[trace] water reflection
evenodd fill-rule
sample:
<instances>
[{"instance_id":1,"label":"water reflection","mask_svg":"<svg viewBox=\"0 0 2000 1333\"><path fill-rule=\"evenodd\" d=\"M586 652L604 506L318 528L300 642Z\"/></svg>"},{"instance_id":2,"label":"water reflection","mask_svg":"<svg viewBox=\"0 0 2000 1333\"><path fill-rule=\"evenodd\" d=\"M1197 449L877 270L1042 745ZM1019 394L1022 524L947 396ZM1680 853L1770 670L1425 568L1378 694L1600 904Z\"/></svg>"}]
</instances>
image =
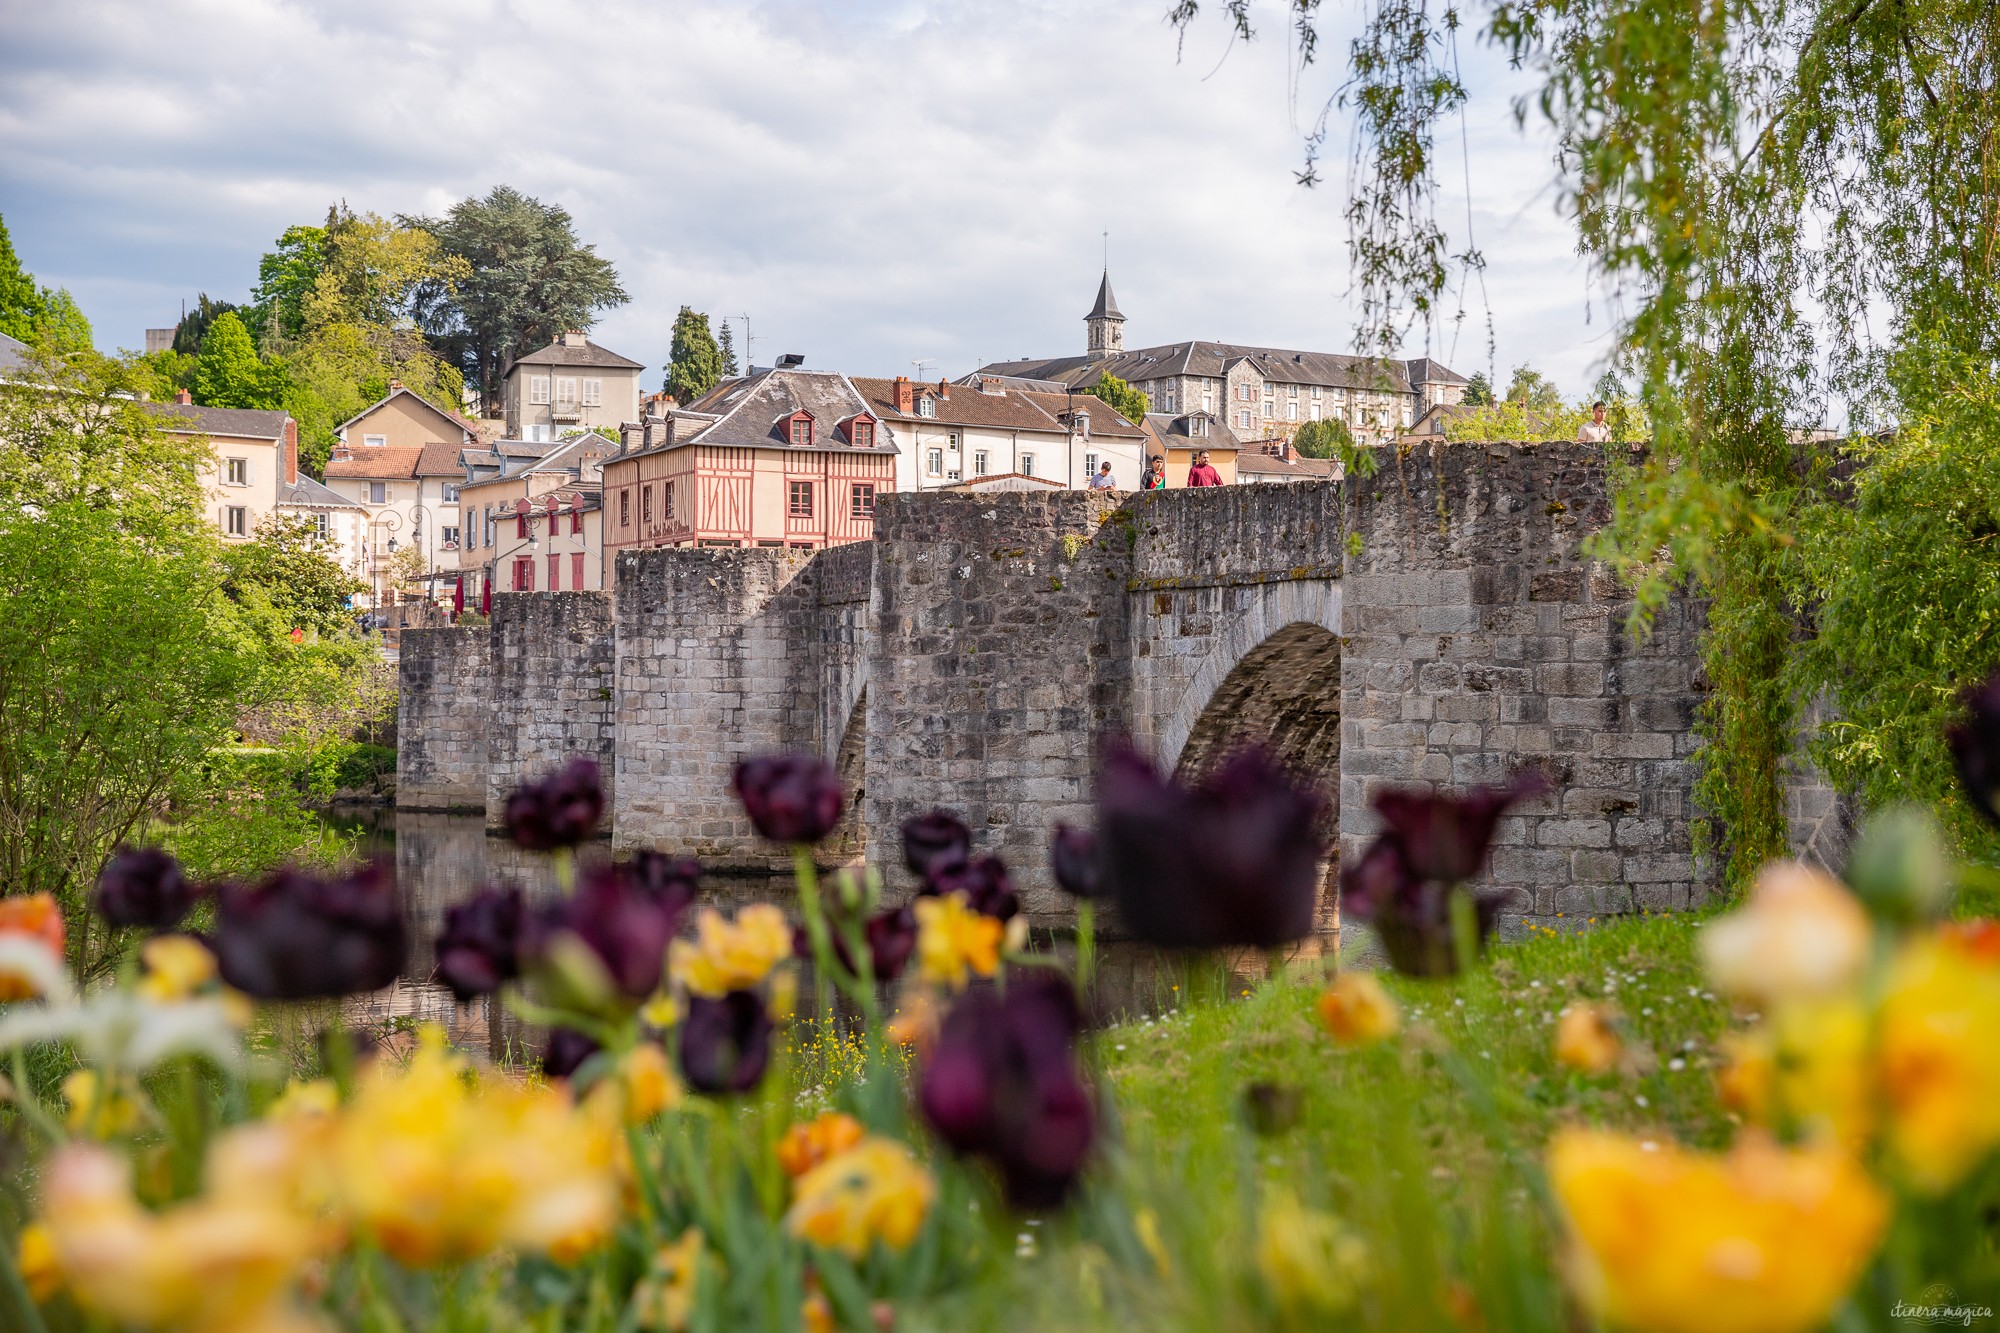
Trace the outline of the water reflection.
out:
<instances>
[{"instance_id":1,"label":"water reflection","mask_svg":"<svg viewBox=\"0 0 2000 1333\"><path fill-rule=\"evenodd\" d=\"M553 892L547 856L523 851L503 838L488 835L482 816L366 808L337 812L328 822L359 837L360 851L393 859L409 919L411 951L402 979L385 990L348 1002L347 1021L377 1031L423 1022L437 1022L461 1047L485 1047L495 1059L523 1059L539 1044L536 1035L498 1003L482 998L460 1007L447 988L432 981L434 940L442 928L445 910L487 883L518 887L531 898ZM1174 1009L1196 997L1235 993L1263 975L1267 960L1251 953L1232 960L1195 959L1128 942L1103 942L1097 952L1094 1008L1103 1019L1151 1015ZM702 900L727 910L755 900L789 903L793 889L787 877L704 874ZM1067 938L1041 938L1040 945L1068 958L1072 951ZM1318 954L1322 941L1307 941L1297 953Z\"/></svg>"}]
</instances>

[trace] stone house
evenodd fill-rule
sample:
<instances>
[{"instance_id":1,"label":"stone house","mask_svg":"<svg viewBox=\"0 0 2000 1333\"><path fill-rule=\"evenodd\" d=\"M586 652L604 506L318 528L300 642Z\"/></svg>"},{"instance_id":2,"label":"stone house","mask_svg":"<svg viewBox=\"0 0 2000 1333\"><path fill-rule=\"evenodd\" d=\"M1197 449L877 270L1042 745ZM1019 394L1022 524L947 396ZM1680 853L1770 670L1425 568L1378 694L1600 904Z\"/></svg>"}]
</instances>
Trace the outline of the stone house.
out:
<instances>
[{"instance_id":1,"label":"stone house","mask_svg":"<svg viewBox=\"0 0 2000 1333\"><path fill-rule=\"evenodd\" d=\"M1083 489L1102 461L1111 463L1118 488L1136 489L1140 477L1142 432L1103 402L1051 383L1046 393L1024 381L974 375L957 384L855 377L852 382L874 412L894 433L898 448L895 489L900 492L958 488L984 477L1018 474L1070 489Z\"/></svg>"},{"instance_id":2,"label":"stone house","mask_svg":"<svg viewBox=\"0 0 2000 1333\"><path fill-rule=\"evenodd\" d=\"M622 424L640 420L640 375L647 367L589 341L581 332L571 331L549 345L516 359L505 372L502 399L507 438L552 444L573 430L598 430L613 437Z\"/></svg>"},{"instance_id":3,"label":"stone house","mask_svg":"<svg viewBox=\"0 0 2000 1333\"><path fill-rule=\"evenodd\" d=\"M604 463L607 568L620 550L661 546L754 547L808 550L868 539L872 532L875 497L897 489L898 447L885 423L853 382L837 372L808 371L791 364L724 381L690 405L626 428L619 452Z\"/></svg>"},{"instance_id":4,"label":"stone house","mask_svg":"<svg viewBox=\"0 0 2000 1333\"><path fill-rule=\"evenodd\" d=\"M494 591L591 591L605 588L602 513L603 466L617 448L611 439L589 431L523 457L519 441L495 442L504 448L463 450L459 492L467 526L456 564L469 606L480 599L489 587Z\"/></svg>"},{"instance_id":5,"label":"stone house","mask_svg":"<svg viewBox=\"0 0 2000 1333\"><path fill-rule=\"evenodd\" d=\"M1147 394L1151 412L1170 415L1202 411L1222 421L1241 437L1263 436L1288 426L1321 419L1345 421L1359 442L1371 444L1391 440L1434 404L1460 402L1467 381L1433 358L1383 359L1196 340L1126 351L1122 316L1105 275L1087 322L1085 355L992 363L977 373L1051 382L1083 389L1109 373Z\"/></svg>"}]
</instances>

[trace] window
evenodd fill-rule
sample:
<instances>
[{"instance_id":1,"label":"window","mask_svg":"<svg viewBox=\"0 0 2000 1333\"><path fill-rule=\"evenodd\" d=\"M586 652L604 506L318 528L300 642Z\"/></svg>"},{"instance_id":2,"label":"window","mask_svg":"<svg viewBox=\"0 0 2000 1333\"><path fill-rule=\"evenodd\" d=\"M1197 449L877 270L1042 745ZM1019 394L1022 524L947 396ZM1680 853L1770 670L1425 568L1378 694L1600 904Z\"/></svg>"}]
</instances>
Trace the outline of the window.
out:
<instances>
[{"instance_id":1,"label":"window","mask_svg":"<svg viewBox=\"0 0 2000 1333\"><path fill-rule=\"evenodd\" d=\"M1020 457L1020 470L1022 475L1030 477L1035 476L1035 462L1033 454L1023 453Z\"/></svg>"},{"instance_id":2,"label":"window","mask_svg":"<svg viewBox=\"0 0 2000 1333\"><path fill-rule=\"evenodd\" d=\"M1314 385L1310 389L1310 397L1315 400L1321 399L1322 395L1322 386Z\"/></svg>"},{"instance_id":3,"label":"window","mask_svg":"<svg viewBox=\"0 0 2000 1333\"><path fill-rule=\"evenodd\" d=\"M1299 384L1293 383L1288 385L1288 397L1295 399L1299 396Z\"/></svg>"},{"instance_id":4,"label":"window","mask_svg":"<svg viewBox=\"0 0 2000 1333\"><path fill-rule=\"evenodd\" d=\"M813 424L811 418L803 416L793 418L790 424L790 444L795 447L805 447L813 444Z\"/></svg>"},{"instance_id":5,"label":"window","mask_svg":"<svg viewBox=\"0 0 2000 1333\"><path fill-rule=\"evenodd\" d=\"M850 516L855 519L872 518L874 502L875 488L873 484L856 483L851 486Z\"/></svg>"},{"instance_id":6,"label":"window","mask_svg":"<svg viewBox=\"0 0 2000 1333\"><path fill-rule=\"evenodd\" d=\"M1323 403L1315 401L1310 404L1310 418L1316 421L1322 418Z\"/></svg>"},{"instance_id":7,"label":"window","mask_svg":"<svg viewBox=\"0 0 2000 1333\"><path fill-rule=\"evenodd\" d=\"M603 400L603 383L601 379L587 378L582 380L582 402L584 406L593 407L602 406Z\"/></svg>"},{"instance_id":8,"label":"window","mask_svg":"<svg viewBox=\"0 0 2000 1333\"><path fill-rule=\"evenodd\" d=\"M649 525L653 522L653 489L650 485L642 489L641 519L642 524Z\"/></svg>"},{"instance_id":9,"label":"window","mask_svg":"<svg viewBox=\"0 0 2000 1333\"><path fill-rule=\"evenodd\" d=\"M813 514L813 483L809 481L792 480L789 484L788 516L795 518L811 518Z\"/></svg>"},{"instance_id":10,"label":"window","mask_svg":"<svg viewBox=\"0 0 2000 1333\"><path fill-rule=\"evenodd\" d=\"M925 418L935 418L935 401L930 395L921 395L918 399L916 405L918 416Z\"/></svg>"},{"instance_id":11,"label":"window","mask_svg":"<svg viewBox=\"0 0 2000 1333\"><path fill-rule=\"evenodd\" d=\"M516 513L516 533L517 539L525 539L531 536L530 518L527 512L521 511Z\"/></svg>"},{"instance_id":12,"label":"window","mask_svg":"<svg viewBox=\"0 0 2000 1333\"><path fill-rule=\"evenodd\" d=\"M1208 433L1208 418L1204 415L1199 414L1191 416L1188 420L1188 434L1192 437L1206 437Z\"/></svg>"},{"instance_id":13,"label":"window","mask_svg":"<svg viewBox=\"0 0 2000 1333\"><path fill-rule=\"evenodd\" d=\"M448 482L441 484L441 500L446 503L457 503L460 495L460 485Z\"/></svg>"},{"instance_id":14,"label":"window","mask_svg":"<svg viewBox=\"0 0 2000 1333\"><path fill-rule=\"evenodd\" d=\"M232 486L247 486L249 482L249 463L248 459L230 458L225 460L225 483Z\"/></svg>"},{"instance_id":15,"label":"window","mask_svg":"<svg viewBox=\"0 0 2000 1333\"><path fill-rule=\"evenodd\" d=\"M311 516L311 526L316 535L322 538L331 538L331 528L330 515L322 512Z\"/></svg>"},{"instance_id":16,"label":"window","mask_svg":"<svg viewBox=\"0 0 2000 1333\"><path fill-rule=\"evenodd\" d=\"M988 453L982 450L974 452L973 459L973 475L978 476L988 475Z\"/></svg>"},{"instance_id":17,"label":"window","mask_svg":"<svg viewBox=\"0 0 2000 1333\"><path fill-rule=\"evenodd\" d=\"M534 405L547 405L550 401L550 392L551 382L548 376L534 376L529 378L529 404Z\"/></svg>"},{"instance_id":18,"label":"window","mask_svg":"<svg viewBox=\"0 0 2000 1333\"><path fill-rule=\"evenodd\" d=\"M559 377L556 381L556 402L558 406L574 407L577 403L578 381L573 377Z\"/></svg>"},{"instance_id":19,"label":"window","mask_svg":"<svg viewBox=\"0 0 2000 1333\"><path fill-rule=\"evenodd\" d=\"M621 527L630 526L630 491L628 487L619 492L619 511L620 515L619 522Z\"/></svg>"},{"instance_id":20,"label":"window","mask_svg":"<svg viewBox=\"0 0 2000 1333\"><path fill-rule=\"evenodd\" d=\"M664 506L664 517L669 521L676 519L676 482L668 481L663 484Z\"/></svg>"},{"instance_id":21,"label":"window","mask_svg":"<svg viewBox=\"0 0 2000 1333\"><path fill-rule=\"evenodd\" d=\"M460 536L460 529L456 526L440 526L440 539L445 549L456 549L458 545Z\"/></svg>"},{"instance_id":22,"label":"window","mask_svg":"<svg viewBox=\"0 0 2000 1333\"><path fill-rule=\"evenodd\" d=\"M1239 385L1237 396L1239 401L1248 402L1254 399L1254 386L1246 382Z\"/></svg>"},{"instance_id":23,"label":"window","mask_svg":"<svg viewBox=\"0 0 2000 1333\"><path fill-rule=\"evenodd\" d=\"M1203 412L1209 412L1213 411L1213 391L1207 388L1203 388L1201 404Z\"/></svg>"},{"instance_id":24,"label":"window","mask_svg":"<svg viewBox=\"0 0 2000 1333\"><path fill-rule=\"evenodd\" d=\"M583 530L583 514L580 507L573 507L571 513L571 522L570 531L572 535L582 534Z\"/></svg>"},{"instance_id":25,"label":"window","mask_svg":"<svg viewBox=\"0 0 2000 1333\"><path fill-rule=\"evenodd\" d=\"M943 468L943 450L939 448L932 448L927 451L926 466L927 475L938 476L942 474Z\"/></svg>"},{"instance_id":26,"label":"window","mask_svg":"<svg viewBox=\"0 0 2000 1333\"><path fill-rule=\"evenodd\" d=\"M1299 421L1299 404L1295 401L1288 401L1286 405L1286 420L1294 422Z\"/></svg>"},{"instance_id":27,"label":"window","mask_svg":"<svg viewBox=\"0 0 2000 1333\"><path fill-rule=\"evenodd\" d=\"M385 482L376 481L368 483L369 497L369 502L375 504L382 504L387 502L387 486Z\"/></svg>"},{"instance_id":28,"label":"window","mask_svg":"<svg viewBox=\"0 0 2000 1333\"><path fill-rule=\"evenodd\" d=\"M582 552L571 553L571 582L573 589L583 590L584 586L585 556Z\"/></svg>"},{"instance_id":29,"label":"window","mask_svg":"<svg viewBox=\"0 0 2000 1333\"><path fill-rule=\"evenodd\" d=\"M385 447L387 443L386 435L372 434L364 436L364 446L374 448Z\"/></svg>"},{"instance_id":30,"label":"window","mask_svg":"<svg viewBox=\"0 0 2000 1333\"><path fill-rule=\"evenodd\" d=\"M851 441L854 448L873 448L875 440L874 425L871 421L856 421L851 428Z\"/></svg>"},{"instance_id":31,"label":"window","mask_svg":"<svg viewBox=\"0 0 2000 1333\"><path fill-rule=\"evenodd\" d=\"M1176 409L1175 404L1176 396L1172 390L1168 390L1164 396L1164 405L1163 410L1168 413L1173 413Z\"/></svg>"},{"instance_id":32,"label":"window","mask_svg":"<svg viewBox=\"0 0 2000 1333\"><path fill-rule=\"evenodd\" d=\"M1084 458L1084 471L1087 477L1094 477L1098 471L1099 461L1099 456L1095 453L1085 453Z\"/></svg>"},{"instance_id":33,"label":"window","mask_svg":"<svg viewBox=\"0 0 2000 1333\"><path fill-rule=\"evenodd\" d=\"M1087 438L1090 432L1090 417L1088 411L1077 411L1074 416L1074 429L1079 433Z\"/></svg>"},{"instance_id":34,"label":"window","mask_svg":"<svg viewBox=\"0 0 2000 1333\"><path fill-rule=\"evenodd\" d=\"M759 540L755 543L758 549L784 549L785 543L781 540Z\"/></svg>"},{"instance_id":35,"label":"window","mask_svg":"<svg viewBox=\"0 0 2000 1333\"><path fill-rule=\"evenodd\" d=\"M515 559L513 569L513 590L517 592L532 591L534 587L534 565L532 557L523 556Z\"/></svg>"},{"instance_id":36,"label":"window","mask_svg":"<svg viewBox=\"0 0 2000 1333\"><path fill-rule=\"evenodd\" d=\"M547 557L548 581L548 587L550 591L560 591L561 556L556 553L550 553Z\"/></svg>"},{"instance_id":37,"label":"window","mask_svg":"<svg viewBox=\"0 0 2000 1333\"><path fill-rule=\"evenodd\" d=\"M497 536L497 520L491 505L485 508L483 519L484 533L483 545L490 548L496 544Z\"/></svg>"},{"instance_id":38,"label":"window","mask_svg":"<svg viewBox=\"0 0 2000 1333\"><path fill-rule=\"evenodd\" d=\"M1253 413L1246 409L1238 412L1237 417L1238 428L1249 429L1253 427Z\"/></svg>"},{"instance_id":39,"label":"window","mask_svg":"<svg viewBox=\"0 0 2000 1333\"><path fill-rule=\"evenodd\" d=\"M1266 399L1263 404L1262 410L1264 418L1268 420L1274 417L1275 411L1275 406L1272 400Z\"/></svg>"}]
</instances>

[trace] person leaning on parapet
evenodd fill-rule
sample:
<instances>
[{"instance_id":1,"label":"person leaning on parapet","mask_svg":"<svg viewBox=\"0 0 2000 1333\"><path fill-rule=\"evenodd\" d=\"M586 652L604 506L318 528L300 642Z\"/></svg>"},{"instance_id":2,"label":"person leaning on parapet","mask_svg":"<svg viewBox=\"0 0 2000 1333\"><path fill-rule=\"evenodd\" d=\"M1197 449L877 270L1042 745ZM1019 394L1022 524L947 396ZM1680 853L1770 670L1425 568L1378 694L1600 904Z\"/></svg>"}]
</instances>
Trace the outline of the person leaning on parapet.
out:
<instances>
[{"instance_id":1,"label":"person leaning on parapet","mask_svg":"<svg viewBox=\"0 0 2000 1333\"><path fill-rule=\"evenodd\" d=\"M1115 488L1115 482L1112 475L1112 465L1108 460L1101 464L1100 470L1089 478L1088 487L1092 490L1108 490Z\"/></svg>"},{"instance_id":2,"label":"person leaning on parapet","mask_svg":"<svg viewBox=\"0 0 2000 1333\"><path fill-rule=\"evenodd\" d=\"M1202 450L1197 454L1194 466L1190 469L1187 482L1188 487L1208 487L1219 486L1223 484L1218 472L1211 464L1209 451Z\"/></svg>"},{"instance_id":3,"label":"person leaning on parapet","mask_svg":"<svg viewBox=\"0 0 2000 1333\"><path fill-rule=\"evenodd\" d=\"M1141 489L1148 491L1158 490L1166 487L1163 457L1156 455L1149 458L1146 470L1142 478Z\"/></svg>"},{"instance_id":4,"label":"person leaning on parapet","mask_svg":"<svg viewBox=\"0 0 2000 1333\"><path fill-rule=\"evenodd\" d=\"M1580 426L1577 437L1578 442L1591 443L1605 443L1611 439L1611 429L1608 423L1606 403L1600 400L1593 404L1591 419Z\"/></svg>"}]
</instances>

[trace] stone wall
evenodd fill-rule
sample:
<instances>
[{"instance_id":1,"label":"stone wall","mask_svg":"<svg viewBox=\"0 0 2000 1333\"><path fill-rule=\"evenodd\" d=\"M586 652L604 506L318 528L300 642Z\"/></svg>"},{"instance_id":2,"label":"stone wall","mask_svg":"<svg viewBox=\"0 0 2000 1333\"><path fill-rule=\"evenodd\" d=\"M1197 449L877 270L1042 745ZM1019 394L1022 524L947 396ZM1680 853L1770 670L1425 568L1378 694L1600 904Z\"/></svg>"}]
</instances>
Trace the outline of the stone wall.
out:
<instances>
[{"instance_id":1,"label":"stone wall","mask_svg":"<svg viewBox=\"0 0 2000 1333\"><path fill-rule=\"evenodd\" d=\"M615 797L612 599L607 593L582 591L535 594L511 593L494 597L489 646L492 691L485 802L488 824L500 824L508 795L521 783L538 778L580 756L595 760L603 772L608 796Z\"/></svg>"},{"instance_id":2,"label":"stone wall","mask_svg":"<svg viewBox=\"0 0 2000 1333\"><path fill-rule=\"evenodd\" d=\"M416 809L483 809L486 801L488 729L491 701L485 627L406 630L401 635L397 732L397 805Z\"/></svg>"}]
</instances>

